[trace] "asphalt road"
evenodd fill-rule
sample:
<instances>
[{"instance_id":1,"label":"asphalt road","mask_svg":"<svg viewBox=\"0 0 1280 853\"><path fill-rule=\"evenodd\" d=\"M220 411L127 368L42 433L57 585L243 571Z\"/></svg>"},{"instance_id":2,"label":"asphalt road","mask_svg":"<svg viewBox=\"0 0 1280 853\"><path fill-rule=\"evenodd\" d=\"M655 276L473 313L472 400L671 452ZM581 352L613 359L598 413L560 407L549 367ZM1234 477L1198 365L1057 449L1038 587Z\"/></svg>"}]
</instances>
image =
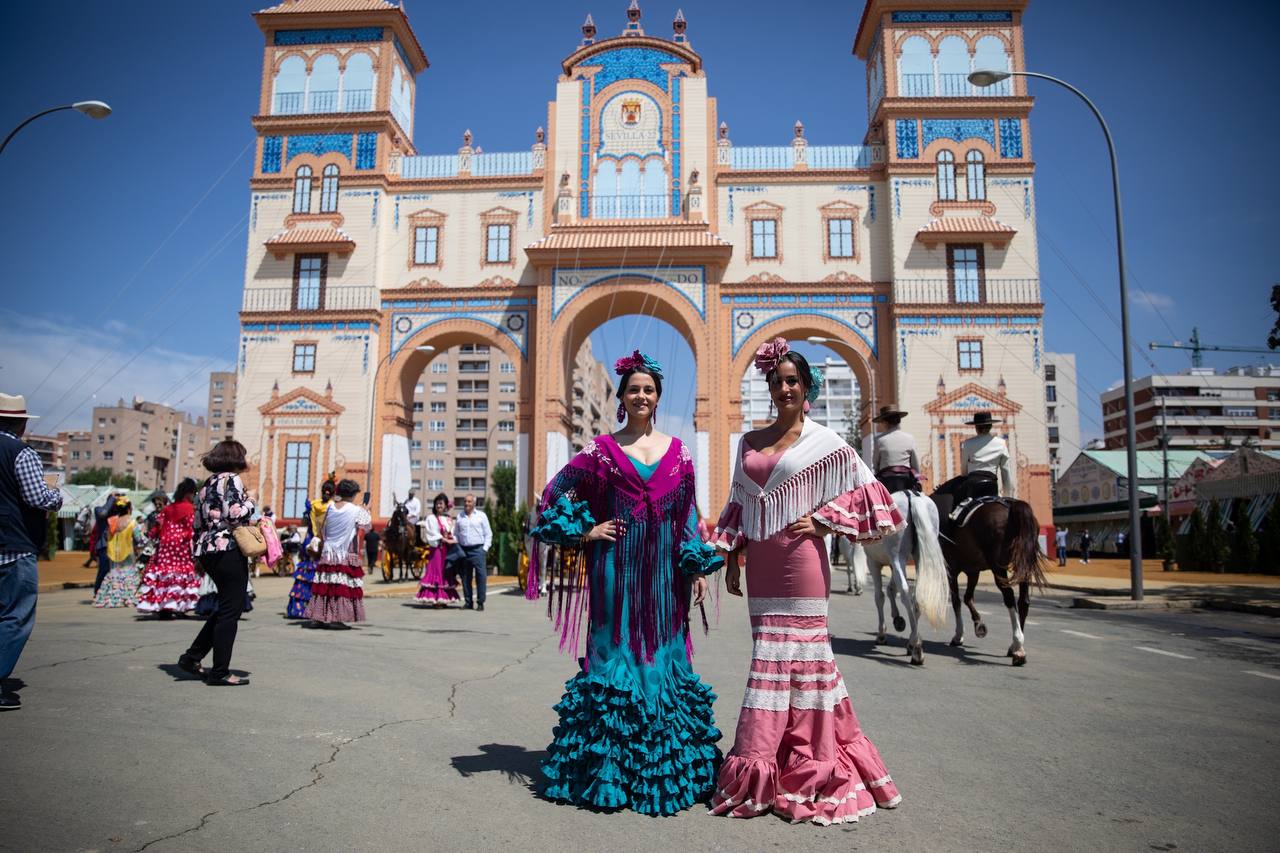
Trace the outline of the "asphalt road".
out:
<instances>
[{"instance_id":1,"label":"asphalt road","mask_svg":"<svg viewBox=\"0 0 1280 853\"><path fill-rule=\"evenodd\" d=\"M551 709L575 664L562 654L540 607L509 593L492 596L486 613L420 610L401 598L369 601L369 622L347 632L309 630L280 617L287 580L262 578L258 606L241 625L234 666L253 675L248 688L216 691L177 677L173 663L199 626L193 621L139 621L128 612L94 610L80 589L42 595L36 633L19 665L24 709L0 715L0 849L18 851L142 851L624 850L1201 851L1275 851L1280 824L1275 805L1280 786L1280 622L1232 613L1076 611L1055 597L1034 599L1027 638L1029 665L1015 670L1003 655L1009 643L1008 621L994 594L979 593L990 634L961 651L946 648L950 630L926 636L926 667L909 667L901 639L887 649L871 646L875 614L870 596L833 595L832 634L854 707L905 796L903 806L838 827L793 826L769 815L745 821L710 817L699 807L668 819L593 813L542 801L528 789L555 721ZM710 637L698 639L695 667L718 693L717 718L729 749L751 649L744 603L726 596Z\"/></svg>"}]
</instances>

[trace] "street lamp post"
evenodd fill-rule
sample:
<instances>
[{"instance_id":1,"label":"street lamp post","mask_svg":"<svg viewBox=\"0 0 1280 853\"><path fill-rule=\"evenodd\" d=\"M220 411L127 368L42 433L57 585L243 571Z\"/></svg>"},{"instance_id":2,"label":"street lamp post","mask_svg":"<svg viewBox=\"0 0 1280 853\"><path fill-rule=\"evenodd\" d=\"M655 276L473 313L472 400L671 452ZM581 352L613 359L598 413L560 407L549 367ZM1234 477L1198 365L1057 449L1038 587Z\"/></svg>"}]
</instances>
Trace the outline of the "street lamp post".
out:
<instances>
[{"instance_id":1,"label":"street lamp post","mask_svg":"<svg viewBox=\"0 0 1280 853\"><path fill-rule=\"evenodd\" d=\"M369 434L368 457L369 473L372 475L374 446L377 391L377 378L382 366L388 363L395 355L397 351L393 350L381 358L375 368L372 384L373 392L370 405L370 413L368 426ZM422 345L414 347L415 351L430 353L435 352L436 348L431 345Z\"/></svg>"},{"instance_id":2,"label":"street lamp post","mask_svg":"<svg viewBox=\"0 0 1280 853\"><path fill-rule=\"evenodd\" d=\"M47 109L29 117L16 126L5 138L0 145L0 153L2 153L14 136L29 124L39 118L52 113L67 110L75 110L94 119L103 119L111 113L111 107L103 101L89 100Z\"/></svg>"},{"instance_id":3,"label":"street lamp post","mask_svg":"<svg viewBox=\"0 0 1280 853\"><path fill-rule=\"evenodd\" d=\"M1132 373L1125 249L1122 210L1117 157L1112 135L1101 113L1096 106L1081 90L1061 79L1037 72L978 70L969 75L968 81L975 86L985 88L1013 76L1031 77L1046 80L1061 86L1078 96L1088 107L1100 124L1108 147L1112 175L1123 349L1123 377L1124 389L1129 521L1131 599L1143 600L1142 538L1140 521L1138 469L1136 451L1136 430Z\"/></svg>"}]
</instances>

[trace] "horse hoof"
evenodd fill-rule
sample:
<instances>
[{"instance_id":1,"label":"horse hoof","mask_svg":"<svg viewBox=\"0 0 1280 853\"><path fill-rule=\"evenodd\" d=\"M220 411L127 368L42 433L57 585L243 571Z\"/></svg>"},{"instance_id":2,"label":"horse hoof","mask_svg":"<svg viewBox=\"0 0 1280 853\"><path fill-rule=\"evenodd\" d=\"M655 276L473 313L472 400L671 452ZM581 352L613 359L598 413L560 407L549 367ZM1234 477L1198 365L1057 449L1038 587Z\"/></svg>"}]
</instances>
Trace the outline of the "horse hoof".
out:
<instances>
[{"instance_id":1,"label":"horse hoof","mask_svg":"<svg viewBox=\"0 0 1280 853\"><path fill-rule=\"evenodd\" d=\"M911 664L917 666L924 666L924 659L922 646L916 646L909 650Z\"/></svg>"},{"instance_id":2,"label":"horse hoof","mask_svg":"<svg viewBox=\"0 0 1280 853\"><path fill-rule=\"evenodd\" d=\"M987 628L984 622L980 621L976 621L974 627L976 636L980 639L985 637L987 634Z\"/></svg>"},{"instance_id":3,"label":"horse hoof","mask_svg":"<svg viewBox=\"0 0 1280 853\"><path fill-rule=\"evenodd\" d=\"M887 644L887 638L885 634L881 633L876 635L874 642L875 645L883 645Z\"/></svg>"},{"instance_id":4,"label":"horse hoof","mask_svg":"<svg viewBox=\"0 0 1280 853\"><path fill-rule=\"evenodd\" d=\"M906 622L904 618L900 616L895 616L893 620L893 624L896 631L903 631L906 626Z\"/></svg>"},{"instance_id":5,"label":"horse hoof","mask_svg":"<svg viewBox=\"0 0 1280 853\"><path fill-rule=\"evenodd\" d=\"M1027 661L1026 652L1012 655L1012 666L1018 667L1026 665Z\"/></svg>"},{"instance_id":6,"label":"horse hoof","mask_svg":"<svg viewBox=\"0 0 1280 853\"><path fill-rule=\"evenodd\" d=\"M953 638L948 645L951 647L963 647L964 643L963 639L959 638Z\"/></svg>"}]
</instances>

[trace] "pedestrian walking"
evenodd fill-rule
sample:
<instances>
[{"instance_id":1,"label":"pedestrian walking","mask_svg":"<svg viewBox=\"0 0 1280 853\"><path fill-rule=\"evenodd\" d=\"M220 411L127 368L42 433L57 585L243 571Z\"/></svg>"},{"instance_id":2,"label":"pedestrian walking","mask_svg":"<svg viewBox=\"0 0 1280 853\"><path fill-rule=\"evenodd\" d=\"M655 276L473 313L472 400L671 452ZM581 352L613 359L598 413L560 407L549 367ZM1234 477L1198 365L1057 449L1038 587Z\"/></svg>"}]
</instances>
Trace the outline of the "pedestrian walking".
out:
<instances>
[{"instance_id":1,"label":"pedestrian walking","mask_svg":"<svg viewBox=\"0 0 1280 853\"><path fill-rule=\"evenodd\" d=\"M369 575L373 573L376 567L378 560L381 536L377 530L371 527L366 534L364 538L364 544L367 567Z\"/></svg>"},{"instance_id":2,"label":"pedestrian walking","mask_svg":"<svg viewBox=\"0 0 1280 853\"><path fill-rule=\"evenodd\" d=\"M43 468L37 453L21 440L29 421L35 417L27 413L25 397L0 394L0 711L20 709L21 703L10 677L33 629L38 594L37 555L45 546L48 512L58 510L62 504L61 494L45 485Z\"/></svg>"},{"instance_id":3,"label":"pedestrian walking","mask_svg":"<svg viewBox=\"0 0 1280 853\"><path fill-rule=\"evenodd\" d=\"M1087 528L1082 531L1080 539L1081 561L1084 564L1088 564L1090 560L1090 553L1092 546L1092 538Z\"/></svg>"},{"instance_id":4,"label":"pedestrian walking","mask_svg":"<svg viewBox=\"0 0 1280 853\"><path fill-rule=\"evenodd\" d=\"M485 610L487 579L486 555L492 544L493 535L487 515L476 507L475 495L466 495L464 505L455 522L454 534L461 552L461 566L464 601L464 609ZM473 575L475 588L473 597Z\"/></svg>"},{"instance_id":5,"label":"pedestrian walking","mask_svg":"<svg viewBox=\"0 0 1280 853\"><path fill-rule=\"evenodd\" d=\"M1055 533L1055 549L1057 553L1058 566L1063 567L1067 565L1068 535L1065 527L1059 527Z\"/></svg>"},{"instance_id":6,"label":"pedestrian walking","mask_svg":"<svg viewBox=\"0 0 1280 853\"><path fill-rule=\"evenodd\" d=\"M248 467L244 446L235 440L224 440L215 445L203 458L203 466L211 473L198 493L194 519L196 535L194 553L204 573L210 577L217 588L217 605L186 652L179 658L178 666L188 673L203 678L209 686L239 686L249 684L249 679L232 675L229 668L248 583L248 562L235 540L234 532L237 527L251 523L254 506L239 475ZM200 663L212 651L212 666L206 671Z\"/></svg>"},{"instance_id":7,"label":"pedestrian walking","mask_svg":"<svg viewBox=\"0 0 1280 853\"><path fill-rule=\"evenodd\" d=\"M311 596L303 615L318 627L344 628L348 622L366 621L363 600L363 572L358 533L370 529L371 518L367 508L351 502L360 492L360 485L351 479L343 479L337 484L335 497L325 513L321 535L322 545L311 588Z\"/></svg>"}]
</instances>

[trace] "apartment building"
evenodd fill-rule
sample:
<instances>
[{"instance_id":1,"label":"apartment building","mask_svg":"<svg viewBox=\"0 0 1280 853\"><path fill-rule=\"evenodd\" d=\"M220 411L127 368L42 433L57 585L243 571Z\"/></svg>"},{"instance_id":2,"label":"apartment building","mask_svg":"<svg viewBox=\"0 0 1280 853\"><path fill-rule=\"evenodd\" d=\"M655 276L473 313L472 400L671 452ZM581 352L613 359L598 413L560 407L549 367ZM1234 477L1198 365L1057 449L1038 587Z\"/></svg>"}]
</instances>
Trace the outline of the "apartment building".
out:
<instances>
[{"instance_id":1,"label":"apartment building","mask_svg":"<svg viewBox=\"0 0 1280 853\"><path fill-rule=\"evenodd\" d=\"M1247 444L1261 450L1280 450L1280 366L1235 367L1219 372L1212 368L1193 368L1183 373L1142 377L1134 382L1137 449L1158 449L1162 431L1167 432L1170 449L1220 449ZM1101 394L1105 446L1109 449L1125 447L1124 389L1118 387Z\"/></svg>"},{"instance_id":2,"label":"apartment building","mask_svg":"<svg viewBox=\"0 0 1280 853\"><path fill-rule=\"evenodd\" d=\"M67 433L63 432L55 436L47 436L27 433L23 437L23 441L36 452L46 473L60 473L65 471L68 445Z\"/></svg>"},{"instance_id":3,"label":"apartment building","mask_svg":"<svg viewBox=\"0 0 1280 853\"><path fill-rule=\"evenodd\" d=\"M211 447L221 441L232 439L234 435L236 388L236 373L232 371L220 371L210 373L207 407L209 436L207 445Z\"/></svg>"},{"instance_id":4,"label":"apartment building","mask_svg":"<svg viewBox=\"0 0 1280 853\"><path fill-rule=\"evenodd\" d=\"M209 446L209 429L203 417L194 418L189 414L164 405L135 398L130 404L121 399L115 406L94 407L92 430L68 434L67 454L68 476L88 468L105 467L117 474L135 476L139 488L160 488L171 492L185 476L202 479L206 474L199 460Z\"/></svg>"},{"instance_id":5,"label":"apartment building","mask_svg":"<svg viewBox=\"0 0 1280 853\"><path fill-rule=\"evenodd\" d=\"M1049 466L1054 483L1083 449L1081 442L1076 363L1075 354L1045 352L1043 358L1043 375L1045 386L1045 419L1049 449Z\"/></svg>"},{"instance_id":6,"label":"apartment building","mask_svg":"<svg viewBox=\"0 0 1280 853\"><path fill-rule=\"evenodd\" d=\"M587 442L597 435L613 432L617 428L615 388L610 371L594 355L590 339L586 339L575 357L572 388L573 396L571 445L575 453L581 451Z\"/></svg>"}]
</instances>

